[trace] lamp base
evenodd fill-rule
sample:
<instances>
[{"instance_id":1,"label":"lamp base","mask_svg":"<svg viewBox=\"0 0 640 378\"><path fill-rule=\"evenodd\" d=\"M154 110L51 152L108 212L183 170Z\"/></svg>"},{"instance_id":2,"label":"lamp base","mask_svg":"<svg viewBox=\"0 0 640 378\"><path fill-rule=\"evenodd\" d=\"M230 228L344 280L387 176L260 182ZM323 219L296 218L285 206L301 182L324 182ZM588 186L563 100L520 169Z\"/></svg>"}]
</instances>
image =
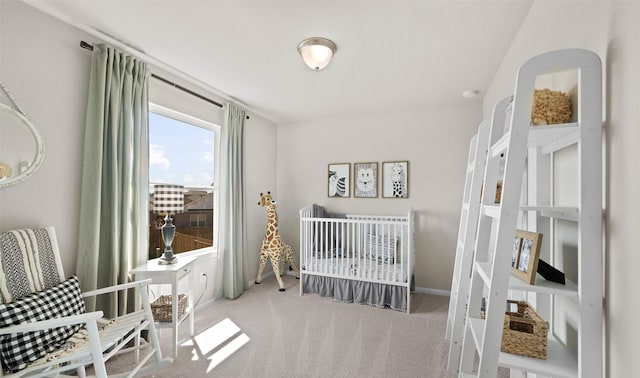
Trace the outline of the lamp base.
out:
<instances>
[{"instance_id":1,"label":"lamp base","mask_svg":"<svg viewBox=\"0 0 640 378\"><path fill-rule=\"evenodd\" d=\"M159 266L160 265L167 265L176 264L178 261L177 257L175 255L170 258L165 257L164 255L158 259Z\"/></svg>"},{"instance_id":2,"label":"lamp base","mask_svg":"<svg viewBox=\"0 0 640 378\"><path fill-rule=\"evenodd\" d=\"M175 232L175 226L172 219L168 212L164 220L164 224L162 228L162 236L165 247L162 257L158 260L160 265L168 265L177 263L177 258L173 253L171 245L174 238Z\"/></svg>"}]
</instances>

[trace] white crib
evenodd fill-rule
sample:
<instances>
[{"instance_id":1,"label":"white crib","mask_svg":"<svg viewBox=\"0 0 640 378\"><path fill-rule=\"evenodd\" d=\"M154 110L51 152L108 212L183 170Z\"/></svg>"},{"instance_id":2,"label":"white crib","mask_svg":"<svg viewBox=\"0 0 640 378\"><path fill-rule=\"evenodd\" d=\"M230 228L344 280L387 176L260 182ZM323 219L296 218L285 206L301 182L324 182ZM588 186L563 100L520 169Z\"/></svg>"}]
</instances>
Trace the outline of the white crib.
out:
<instances>
[{"instance_id":1,"label":"white crib","mask_svg":"<svg viewBox=\"0 0 640 378\"><path fill-rule=\"evenodd\" d=\"M311 205L300 210L300 294L311 293L332 297L337 301L367 304L409 312L415 254L414 249L414 216L411 207L406 216L351 215L328 213L322 206Z\"/></svg>"}]
</instances>

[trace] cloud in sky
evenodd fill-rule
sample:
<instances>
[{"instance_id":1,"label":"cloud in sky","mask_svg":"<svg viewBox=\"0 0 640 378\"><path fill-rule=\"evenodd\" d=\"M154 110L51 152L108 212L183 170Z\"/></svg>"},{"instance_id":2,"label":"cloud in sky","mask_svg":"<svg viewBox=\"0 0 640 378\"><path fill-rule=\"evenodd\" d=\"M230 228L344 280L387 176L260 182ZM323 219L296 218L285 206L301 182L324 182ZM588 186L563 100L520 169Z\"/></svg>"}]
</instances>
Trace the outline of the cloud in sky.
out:
<instances>
[{"instance_id":1,"label":"cloud in sky","mask_svg":"<svg viewBox=\"0 0 640 378\"><path fill-rule=\"evenodd\" d=\"M211 130L191 125L181 121L150 112L149 119L149 178L151 182L163 182L195 187L210 186L213 181L216 158L214 150L215 140L215 133Z\"/></svg>"},{"instance_id":2,"label":"cloud in sky","mask_svg":"<svg viewBox=\"0 0 640 378\"><path fill-rule=\"evenodd\" d=\"M150 144L149 149L149 164L152 166L156 165L165 169L170 168L171 164L169 160L165 154L164 147L159 145Z\"/></svg>"},{"instance_id":3,"label":"cloud in sky","mask_svg":"<svg viewBox=\"0 0 640 378\"><path fill-rule=\"evenodd\" d=\"M214 180L212 175L208 174L209 173L202 172L201 175L201 182L207 183L204 185L207 186L213 184Z\"/></svg>"},{"instance_id":4,"label":"cloud in sky","mask_svg":"<svg viewBox=\"0 0 640 378\"><path fill-rule=\"evenodd\" d=\"M214 160L213 151L206 151L202 157L202 161L203 160L207 162L213 162Z\"/></svg>"}]
</instances>

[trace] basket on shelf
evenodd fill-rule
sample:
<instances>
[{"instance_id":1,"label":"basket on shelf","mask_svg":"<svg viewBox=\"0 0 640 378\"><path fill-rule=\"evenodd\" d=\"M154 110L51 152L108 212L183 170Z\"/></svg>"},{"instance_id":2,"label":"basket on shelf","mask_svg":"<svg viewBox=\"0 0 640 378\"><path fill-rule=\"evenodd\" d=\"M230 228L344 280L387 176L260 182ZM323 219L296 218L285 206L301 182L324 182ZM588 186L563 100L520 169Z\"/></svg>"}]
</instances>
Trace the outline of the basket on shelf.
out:
<instances>
[{"instance_id":1,"label":"basket on shelf","mask_svg":"<svg viewBox=\"0 0 640 378\"><path fill-rule=\"evenodd\" d=\"M502 339L501 344L501 351L514 354L547 360L547 342L548 324L526 301L519 301L507 300L508 306L512 304L517 304L517 312L506 312L504 322Z\"/></svg>"},{"instance_id":2,"label":"basket on shelf","mask_svg":"<svg viewBox=\"0 0 640 378\"><path fill-rule=\"evenodd\" d=\"M172 322L172 295L162 295L151 303L151 308L153 317L155 321L160 322ZM188 302L188 296L184 294L179 294L178 305L178 319L180 319L184 314L187 308Z\"/></svg>"},{"instance_id":3,"label":"basket on shelf","mask_svg":"<svg viewBox=\"0 0 640 378\"><path fill-rule=\"evenodd\" d=\"M499 204L501 203L502 189L503 184L503 180L498 180L497 182L495 198L494 204Z\"/></svg>"},{"instance_id":4,"label":"basket on shelf","mask_svg":"<svg viewBox=\"0 0 640 378\"><path fill-rule=\"evenodd\" d=\"M503 180L497 180L495 196L494 204L500 204L501 200L502 192ZM482 198L483 190L483 185L481 185L480 192L480 198Z\"/></svg>"},{"instance_id":5,"label":"basket on shelf","mask_svg":"<svg viewBox=\"0 0 640 378\"><path fill-rule=\"evenodd\" d=\"M532 109L531 120L534 125L545 125L558 124L570 122L572 115L572 109L569 96L565 93L548 89L535 89Z\"/></svg>"}]
</instances>

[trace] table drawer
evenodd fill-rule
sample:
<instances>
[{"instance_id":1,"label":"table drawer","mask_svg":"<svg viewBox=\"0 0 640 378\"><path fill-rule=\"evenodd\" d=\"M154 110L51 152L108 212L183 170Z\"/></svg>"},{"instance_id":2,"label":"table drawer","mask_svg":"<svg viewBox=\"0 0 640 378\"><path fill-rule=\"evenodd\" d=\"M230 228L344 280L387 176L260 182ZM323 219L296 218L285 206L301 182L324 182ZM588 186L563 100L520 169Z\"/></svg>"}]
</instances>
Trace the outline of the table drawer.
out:
<instances>
[{"instance_id":1,"label":"table drawer","mask_svg":"<svg viewBox=\"0 0 640 378\"><path fill-rule=\"evenodd\" d=\"M190 274L193 268L193 264L188 264L180 269L177 273L177 277L180 278L186 275Z\"/></svg>"}]
</instances>

